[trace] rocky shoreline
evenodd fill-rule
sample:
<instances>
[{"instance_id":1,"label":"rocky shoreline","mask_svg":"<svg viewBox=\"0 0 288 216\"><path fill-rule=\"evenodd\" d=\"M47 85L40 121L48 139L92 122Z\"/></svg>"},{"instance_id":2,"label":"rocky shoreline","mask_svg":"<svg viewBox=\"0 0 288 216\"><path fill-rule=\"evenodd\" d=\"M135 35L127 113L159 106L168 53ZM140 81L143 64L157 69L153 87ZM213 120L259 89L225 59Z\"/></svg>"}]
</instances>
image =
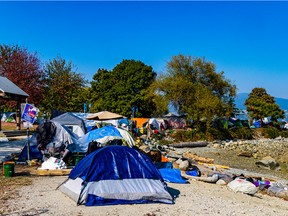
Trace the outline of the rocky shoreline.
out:
<instances>
[{"instance_id":1,"label":"rocky shoreline","mask_svg":"<svg viewBox=\"0 0 288 216\"><path fill-rule=\"evenodd\" d=\"M209 144L210 146L214 148L218 148L228 150L234 150L239 151L240 156L243 155L243 156L252 157L256 159L258 159L269 156L276 159L278 161L282 163L288 163L288 138L284 138L278 137L280 138L272 139L267 139L247 140L225 141L215 141Z\"/></svg>"}]
</instances>

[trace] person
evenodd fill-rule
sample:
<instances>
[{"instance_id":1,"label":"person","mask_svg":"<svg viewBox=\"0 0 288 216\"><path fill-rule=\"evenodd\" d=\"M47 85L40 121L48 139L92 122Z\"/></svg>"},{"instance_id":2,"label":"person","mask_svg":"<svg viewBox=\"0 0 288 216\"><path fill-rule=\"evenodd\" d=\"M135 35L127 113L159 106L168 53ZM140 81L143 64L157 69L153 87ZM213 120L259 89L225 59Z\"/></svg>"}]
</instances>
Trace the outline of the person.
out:
<instances>
[{"instance_id":1,"label":"person","mask_svg":"<svg viewBox=\"0 0 288 216\"><path fill-rule=\"evenodd\" d=\"M153 131L151 128L151 126L148 122L147 127L147 138L150 139L152 137Z\"/></svg>"}]
</instances>

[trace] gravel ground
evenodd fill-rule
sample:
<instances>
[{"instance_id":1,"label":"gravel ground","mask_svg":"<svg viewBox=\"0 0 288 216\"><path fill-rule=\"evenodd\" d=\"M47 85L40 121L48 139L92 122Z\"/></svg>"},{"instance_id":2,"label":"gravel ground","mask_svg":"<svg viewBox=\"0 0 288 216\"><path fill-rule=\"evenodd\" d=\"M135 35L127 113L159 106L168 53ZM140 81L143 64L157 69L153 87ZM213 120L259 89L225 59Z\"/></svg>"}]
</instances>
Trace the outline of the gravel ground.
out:
<instances>
[{"instance_id":1,"label":"gravel ground","mask_svg":"<svg viewBox=\"0 0 288 216\"><path fill-rule=\"evenodd\" d=\"M253 216L258 215L284 216L287 215L288 209L287 201L282 200L278 198L258 193L254 196L238 193L231 192L226 186L223 186L196 181L191 181L190 184L176 184L168 183L169 190L177 197L174 204L149 204L127 205L101 206L93 207L77 206L75 202L66 196L62 192L54 189L67 178L63 176L55 176L53 177L35 177L31 185L22 187L18 190L19 196L13 199L7 200L6 205L1 205L2 216L6 216L49 215L63 216L69 215L84 216L94 215L105 216L109 215L113 216L118 215L132 216L137 215L149 216L168 215L174 216L183 215L236 215L249 215Z\"/></svg>"},{"instance_id":2,"label":"gravel ground","mask_svg":"<svg viewBox=\"0 0 288 216\"><path fill-rule=\"evenodd\" d=\"M222 186L214 184L191 180L189 184L176 184L168 183L169 191L175 195L175 204L149 204L127 205L100 206L94 207L77 206L75 202L58 190L56 190L57 186L63 182L67 177L63 176L57 176L51 177L48 176L44 177L28 177L32 180L32 184L20 187L7 192L12 194L9 199L3 201L0 205L0 214L4 216L51 215L59 216L64 215L79 216L100 215L123 215L127 216L132 215L155 216L166 215L164 216L193 215L230 215L249 215L253 216L257 215L286 216L288 211L288 202L279 198L269 196L259 192L254 196L239 193L235 193L229 190L227 186ZM203 157L215 158L215 164L227 165L231 167L230 172L235 174L240 173L257 175L270 176L274 179L282 179L285 174L275 171L262 170L256 166L252 158L239 157L235 152L224 151L221 149L202 147L203 148L178 149L178 151L189 151Z\"/></svg>"},{"instance_id":3,"label":"gravel ground","mask_svg":"<svg viewBox=\"0 0 288 216\"><path fill-rule=\"evenodd\" d=\"M148 216L169 215L243 215L287 215L288 209L287 201L274 197L259 193L254 196L232 192L227 187L198 181L192 181L188 184L176 184L168 183L169 191L175 195L175 204L170 205L164 204L121 205L113 206L88 207L82 206L77 206L75 202L56 189L67 177L63 176L59 176L47 177L27 177L27 181L32 181L32 184L22 184L22 187L16 187L11 190L9 190L4 187L1 189L6 198L0 201L0 215L10 216L51 215L69 215L73 216L90 215L135 215L135 214ZM238 175L242 173L246 175L260 176L264 176L271 179L288 180L288 173L283 171L277 171L265 170L258 168L255 164L255 158L239 157L236 151L230 151L208 147L201 147L197 148L178 148L177 151L182 152L190 151L192 153L196 153L198 156L212 158L215 160L215 164L226 165L231 168L225 172ZM12 143L17 145L17 149L19 140ZM24 178L22 176L13 178ZM3 146L7 151L7 146ZM7 152L1 151L3 154Z\"/></svg>"}]
</instances>

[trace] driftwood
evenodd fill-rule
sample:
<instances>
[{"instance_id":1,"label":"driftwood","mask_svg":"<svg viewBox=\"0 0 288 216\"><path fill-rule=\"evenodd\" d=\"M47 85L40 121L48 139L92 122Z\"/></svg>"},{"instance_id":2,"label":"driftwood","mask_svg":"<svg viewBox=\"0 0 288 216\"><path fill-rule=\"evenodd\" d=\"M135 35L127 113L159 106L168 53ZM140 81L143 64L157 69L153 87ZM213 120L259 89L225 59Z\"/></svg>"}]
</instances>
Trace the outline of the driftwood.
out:
<instances>
[{"instance_id":1,"label":"driftwood","mask_svg":"<svg viewBox=\"0 0 288 216\"><path fill-rule=\"evenodd\" d=\"M210 158L208 158L200 157L195 154L193 154L188 152L184 152L186 153L183 153L183 157L188 159L192 159L198 162L201 162L205 163L212 164L214 163L214 159Z\"/></svg>"},{"instance_id":2,"label":"driftwood","mask_svg":"<svg viewBox=\"0 0 288 216\"><path fill-rule=\"evenodd\" d=\"M170 147L178 148L193 147L206 147L208 144L208 142L204 141L202 142L183 142L171 144L167 145Z\"/></svg>"},{"instance_id":3,"label":"driftwood","mask_svg":"<svg viewBox=\"0 0 288 216\"><path fill-rule=\"evenodd\" d=\"M186 175L188 174L182 172L181 175L186 178L190 180L194 180L206 182L211 183L216 183L219 179L220 178L216 175L212 175L211 177L202 177L194 176Z\"/></svg>"},{"instance_id":4,"label":"driftwood","mask_svg":"<svg viewBox=\"0 0 288 216\"><path fill-rule=\"evenodd\" d=\"M45 176L64 176L69 175L72 169L62 169L50 170L46 169L42 170L41 169L37 169L37 170L30 171L31 176L32 175Z\"/></svg>"}]
</instances>

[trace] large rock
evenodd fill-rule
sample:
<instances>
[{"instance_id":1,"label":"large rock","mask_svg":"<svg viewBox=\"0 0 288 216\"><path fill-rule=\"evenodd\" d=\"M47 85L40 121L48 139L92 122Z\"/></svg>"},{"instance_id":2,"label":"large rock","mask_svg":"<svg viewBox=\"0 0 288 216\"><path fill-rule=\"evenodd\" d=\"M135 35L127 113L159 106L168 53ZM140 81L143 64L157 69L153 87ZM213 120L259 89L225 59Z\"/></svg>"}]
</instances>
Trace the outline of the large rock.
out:
<instances>
[{"instance_id":1,"label":"large rock","mask_svg":"<svg viewBox=\"0 0 288 216\"><path fill-rule=\"evenodd\" d=\"M186 161L182 161L179 165L179 169L183 171L187 171L189 167L189 164L188 160L184 160Z\"/></svg>"},{"instance_id":2,"label":"large rock","mask_svg":"<svg viewBox=\"0 0 288 216\"><path fill-rule=\"evenodd\" d=\"M261 168L272 170L279 170L280 168L279 163L273 158L269 156L262 158L261 160L256 162L256 165Z\"/></svg>"}]
</instances>

